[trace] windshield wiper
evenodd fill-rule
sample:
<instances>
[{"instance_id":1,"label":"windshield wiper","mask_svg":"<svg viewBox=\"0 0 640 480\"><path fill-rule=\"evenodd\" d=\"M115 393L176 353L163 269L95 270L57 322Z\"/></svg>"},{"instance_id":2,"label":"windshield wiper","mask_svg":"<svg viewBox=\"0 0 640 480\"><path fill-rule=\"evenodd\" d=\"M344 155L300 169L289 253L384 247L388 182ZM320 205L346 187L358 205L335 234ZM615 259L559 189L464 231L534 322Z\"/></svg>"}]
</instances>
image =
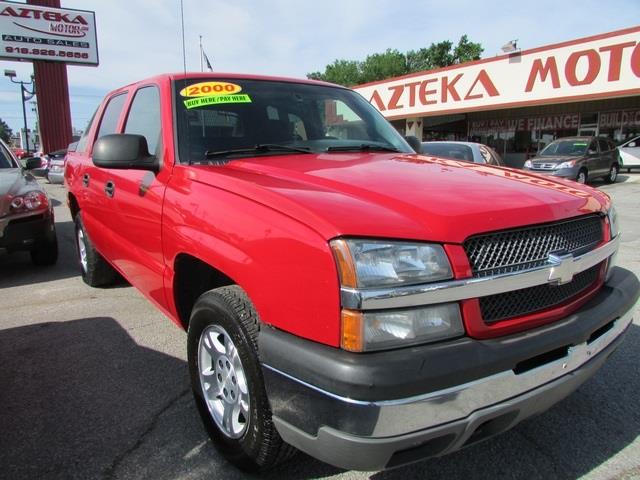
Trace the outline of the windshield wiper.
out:
<instances>
[{"instance_id":1,"label":"windshield wiper","mask_svg":"<svg viewBox=\"0 0 640 480\"><path fill-rule=\"evenodd\" d=\"M308 148L296 147L277 144L257 144L256 146L236 149L213 151L207 150L204 154L205 158L209 159L219 157L223 157L235 155L241 155L257 153L282 152L311 153Z\"/></svg>"},{"instance_id":2,"label":"windshield wiper","mask_svg":"<svg viewBox=\"0 0 640 480\"><path fill-rule=\"evenodd\" d=\"M361 151L380 151L399 152L401 151L391 146L387 146L372 144L362 144L358 145L336 146L327 147L327 152L338 152Z\"/></svg>"}]
</instances>

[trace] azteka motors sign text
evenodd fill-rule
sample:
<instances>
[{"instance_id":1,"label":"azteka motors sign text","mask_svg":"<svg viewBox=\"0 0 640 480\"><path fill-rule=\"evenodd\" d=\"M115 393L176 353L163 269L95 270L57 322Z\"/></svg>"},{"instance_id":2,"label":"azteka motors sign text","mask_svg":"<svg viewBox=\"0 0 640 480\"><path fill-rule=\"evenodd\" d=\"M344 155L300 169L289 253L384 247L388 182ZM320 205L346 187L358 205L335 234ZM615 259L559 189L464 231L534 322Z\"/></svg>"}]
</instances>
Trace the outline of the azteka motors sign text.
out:
<instances>
[{"instance_id":1,"label":"azteka motors sign text","mask_svg":"<svg viewBox=\"0 0 640 480\"><path fill-rule=\"evenodd\" d=\"M425 73L362 86L355 89L369 101L389 119L487 109L495 107L524 106L531 104L542 103L546 100L569 101L582 99L613 97L640 93L640 27L549 47L526 51Z\"/></svg>"}]
</instances>

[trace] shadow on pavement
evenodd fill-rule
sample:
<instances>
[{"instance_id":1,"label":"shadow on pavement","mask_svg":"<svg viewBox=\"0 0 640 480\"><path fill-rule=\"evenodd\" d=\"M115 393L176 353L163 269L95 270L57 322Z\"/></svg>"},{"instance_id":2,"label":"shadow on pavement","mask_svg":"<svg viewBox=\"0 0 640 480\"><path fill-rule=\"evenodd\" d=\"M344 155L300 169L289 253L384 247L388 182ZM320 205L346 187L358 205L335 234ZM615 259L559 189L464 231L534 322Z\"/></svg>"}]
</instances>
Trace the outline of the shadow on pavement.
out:
<instances>
[{"instance_id":1,"label":"shadow on pavement","mask_svg":"<svg viewBox=\"0 0 640 480\"><path fill-rule=\"evenodd\" d=\"M640 417L637 406L640 376L637 366L640 362L640 327L632 325L623 344L598 373L570 397L545 414L525 422L509 432L456 453L391 471L375 473L346 472L300 454L284 465L259 477L243 473L226 463L208 441L191 398L187 365L184 361L139 345L113 318L89 318L59 323L48 323L0 330L0 470L3 478L20 479L197 479L203 478L234 479L250 478L303 480L330 477L371 478L375 480L477 478L491 479L505 477L521 479L577 478L595 469L633 442L640 432Z\"/></svg>"},{"instance_id":2,"label":"shadow on pavement","mask_svg":"<svg viewBox=\"0 0 640 480\"><path fill-rule=\"evenodd\" d=\"M57 263L52 266L33 266L28 252L18 252L0 255L0 289L46 282L79 276L79 269L76 252L74 223L70 221L56 223L56 233L58 241L59 255Z\"/></svg>"},{"instance_id":3,"label":"shadow on pavement","mask_svg":"<svg viewBox=\"0 0 640 480\"><path fill-rule=\"evenodd\" d=\"M136 446L154 424L156 417L189 393L186 362L138 345L112 318L89 318L59 323L46 323L0 330L0 470L2 478L21 479L77 479L103 478L112 474L125 454Z\"/></svg>"}]
</instances>

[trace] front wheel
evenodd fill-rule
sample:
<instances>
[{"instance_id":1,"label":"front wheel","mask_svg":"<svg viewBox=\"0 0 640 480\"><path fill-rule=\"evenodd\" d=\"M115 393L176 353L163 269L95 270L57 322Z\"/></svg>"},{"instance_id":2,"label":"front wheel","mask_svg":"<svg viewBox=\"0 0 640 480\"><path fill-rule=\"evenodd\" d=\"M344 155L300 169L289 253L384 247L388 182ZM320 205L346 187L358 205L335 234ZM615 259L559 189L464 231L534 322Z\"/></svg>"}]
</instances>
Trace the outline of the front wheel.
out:
<instances>
[{"instance_id":1,"label":"front wheel","mask_svg":"<svg viewBox=\"0 0 640 480\"><path fill-rule=\"evenodd\" d=\"M188 360L194 399L205 427L215 446L227 460L243 470L256 471L268 469L286 460L295 452L294 448L283 442L273 424L257 352L257 340L259 329L258 315L243 290L238 285L215 289L205 293L197 300L192 313L188 329Z\"/></svg>"},{"instance_id":2,"label":"front wheel","mask_svg":"<svg viewBox=\"0 0 640 480\"><path fill-rule=\"evenodd\" d=\"M613 164L611 167L609 172L605 178L605 182L611 184L616 182L618 175L619 171L619 167L617 164Z\"/></svg>"},{"instance_id":3,"label":"front wheel","mask_svg":"<svg viewBox=\"0 0 640 480\"><path fill-rule=\"evenodd\" d=\"M578 173L577 177L576 178L576 182L583 184L585 184L587 180L588 176L588 174L586 170L585 169L581 169Z\"/></svg>"}]
</instances>

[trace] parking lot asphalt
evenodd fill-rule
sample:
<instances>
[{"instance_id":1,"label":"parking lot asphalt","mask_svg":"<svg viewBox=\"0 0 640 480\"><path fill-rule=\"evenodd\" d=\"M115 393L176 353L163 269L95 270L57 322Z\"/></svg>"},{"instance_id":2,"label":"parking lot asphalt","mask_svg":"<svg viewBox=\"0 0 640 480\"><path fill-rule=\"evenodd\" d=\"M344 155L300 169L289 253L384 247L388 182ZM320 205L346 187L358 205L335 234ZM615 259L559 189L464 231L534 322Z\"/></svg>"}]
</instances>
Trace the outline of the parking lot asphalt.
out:
<instances>
[{"instance_id":1,"label":"parking lot asphalt","mask_svg":"<svg viewBox=\"0 0 640 480\"><path fill-rule=\"evenodd\" d=\"M81 282L75 257L74 228L66 206L64 186L46 185L55 205L60 254L58 265L48 268L32 267L28 254L0 255L0 479L224 479L257 478L240 472L225 462L208 441L191 398L186 360L186 335L131 287L125 284L106 289L92 289ZM638 310L624 343L595 377L554 408L506 433L453 454L387 472L370 473L339 470L301 454L288 463L262 477L270 479L425 479L480 478L547 479L552 478L625 479L640 478L640 316ZM640 276L640 173L620 175L620 183L613 185L595 184L611 195L616 203L625 233L617 262Z\"/></svg>"}]
</instances>

